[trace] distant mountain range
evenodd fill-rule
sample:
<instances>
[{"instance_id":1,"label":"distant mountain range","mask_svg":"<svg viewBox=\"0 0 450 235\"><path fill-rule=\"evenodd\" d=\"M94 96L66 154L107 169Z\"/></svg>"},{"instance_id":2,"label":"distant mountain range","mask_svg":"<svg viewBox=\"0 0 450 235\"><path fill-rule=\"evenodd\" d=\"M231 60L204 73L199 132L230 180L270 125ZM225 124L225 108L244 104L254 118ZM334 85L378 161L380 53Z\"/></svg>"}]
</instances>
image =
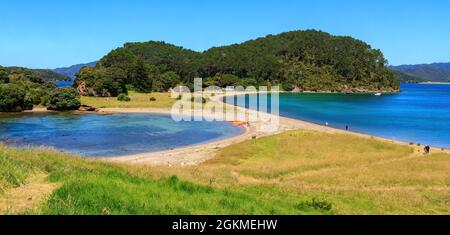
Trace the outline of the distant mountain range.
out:
<instances>
[{"instance_id":1,"label":"distant mountain range","mask_svg":"<svg viewBox=\"0 0 450 235\"><path fill-rule=\"evenodd\" d=\"M68 67L59 68L53 69L54 72L70 77L72 80L75 79L75 75L79 72L81 68L86 67L95 67L97 63L97 61L95 62L87 63L83 64L79 64Z\"/></svg>"},{"instance_id":2,"label":"distant mountain range","mask_svg":"<svg viewBox=\"0 0 450 235\"><path fill-rule=\"evenodd\" d=\"M398 79L402 82L416 83L417 82L450 82L450 63L434 63L432 64L405 65L395 66L390 67L396 71L397 71L398 75Z\"/></svg>"}]
</instances>

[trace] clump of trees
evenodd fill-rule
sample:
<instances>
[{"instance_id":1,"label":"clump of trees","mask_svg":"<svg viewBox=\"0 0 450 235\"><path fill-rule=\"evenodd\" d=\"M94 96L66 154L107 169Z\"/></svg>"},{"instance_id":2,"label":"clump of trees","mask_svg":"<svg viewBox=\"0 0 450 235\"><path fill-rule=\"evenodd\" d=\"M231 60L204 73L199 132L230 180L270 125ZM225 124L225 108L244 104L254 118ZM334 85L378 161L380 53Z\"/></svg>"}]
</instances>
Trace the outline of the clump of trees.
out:
<instances>
[{"instance_id":1,"label":"clump of trees","mask_svg":"<svg viewBox=\"0 0 450 235\"><path fill-rule=\"evenodd\" d=\"M33 109L33 103L31 97L27 94L25 90L17 85L8 83L9 84L0 84L0 112L21 112L27 110Z\"/></svg>"},{"instance_id":2,"label":"clump of trees","mask_svg":"<svg viewBox=\"0 0 450 235\"><path fill-rule=\"evenodd\" d=\"M52 73L49 73L45 70L32 70L24 68L14 67L4 67L0 66L0 112L19 112L32 109L34 105L40 105L45 106L50 110L70 110L77 109L80 105L80 97L78 92L73 88L57 88L56 85L50 82L54 77Z\"/></svg>"},{"instance_id":3,"label":"clump of trees","mask_svg":"<svg viewBox=\"0 0 450 235\"><path fill-rule=\"evenodd\" d=\"M47 109L50 110L62 111L77 110L80 106L81 105L79 93L73 88L71 87L61 87L63 88L58 88L54 89L50 92L48 96L48 100L46 104Z\"/></svg>"},{"instance_id":4,"label":"clump of trees","mask_svg":"<svg viewBox=\"0 0 450 235\"><path fill-rule=\"evenodd\" d=\"M164 91L176 85L186 85L192 88L194 77L204 77L207 85L215 85L221 87L243 85L241 86L280 85L287 89L297 88L301 90L322 91L373 90L394 91L399 89L399 84L395 78L395 74L387 66L387 62L380 50L372 49L368 44L350 37L333 36L327 33L313 30L295 31L275 35L271 35L242 43L228 46L216 47L200 53L162 42L128 43L121 48L114 50L100 60L95 68L83 68L77 76L75 84L80 92L84 95L101 96L116 96L122 93L127 93L127 85L131 85L134 90L143 92Z\"/></svg>"}]
</instances>

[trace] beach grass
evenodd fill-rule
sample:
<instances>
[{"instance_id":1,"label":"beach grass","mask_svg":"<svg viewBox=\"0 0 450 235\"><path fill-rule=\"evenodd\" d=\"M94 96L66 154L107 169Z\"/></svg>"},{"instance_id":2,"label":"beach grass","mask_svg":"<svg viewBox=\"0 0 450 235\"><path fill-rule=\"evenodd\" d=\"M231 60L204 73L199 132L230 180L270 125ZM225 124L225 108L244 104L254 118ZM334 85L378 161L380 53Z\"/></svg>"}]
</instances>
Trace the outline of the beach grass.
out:
<instances>
[{"instance_id":1,"label":"beach grass","mask_svg":"<svg viewBox=\"0 0 450 235\"><path fill-rule=\"evenodd\" d=\"M141 93L130 91L129 94L131 101L127 102L119 101L114 97L95 97L81 96L81 104L92 106L98 108L170 108L177 100L172 98L170 93L160 93L156 92L152 93ZM150 100L153 96L154 100Z\"/></svg>"},{"instance_id":2,"label":"beach grass","mask_svg":"<svg viewBox=\"0 0 450 235\"><path fill-rule=\"evenodd\" d=\"M293 131L274 136L251 140L221 149L215 158L200 165L189 167L157 167L114 164L84 159L45 149L34 150L18 149L0 146L0 182L1 188L0 199L11 190L32 184L31 178L37 175L43 177L48 184L56 185L48 195L35 206L12 212L30 214L446 214L450 213L450 155L440 152L424 155L412 147L352 135L302 131Z\"/></svg>"}]
</instances>

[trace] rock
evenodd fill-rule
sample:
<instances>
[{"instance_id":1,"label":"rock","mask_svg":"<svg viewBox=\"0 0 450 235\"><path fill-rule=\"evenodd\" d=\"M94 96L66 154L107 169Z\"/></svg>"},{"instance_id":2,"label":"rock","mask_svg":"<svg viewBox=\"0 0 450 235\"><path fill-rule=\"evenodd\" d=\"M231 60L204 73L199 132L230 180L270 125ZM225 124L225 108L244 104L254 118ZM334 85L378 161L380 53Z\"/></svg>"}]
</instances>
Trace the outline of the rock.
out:
<instances>
[{"instance_id":1,"label":"rock","mask_svg":"<svg viewBox=\"0 0 450 235\"><path fill-rule=\"evenodd\" d=\"M93 112L97 111L97 108L91 106L85 105L81 105L78 110L80 111L89 112Z\"/></svg>"}]
</instances>

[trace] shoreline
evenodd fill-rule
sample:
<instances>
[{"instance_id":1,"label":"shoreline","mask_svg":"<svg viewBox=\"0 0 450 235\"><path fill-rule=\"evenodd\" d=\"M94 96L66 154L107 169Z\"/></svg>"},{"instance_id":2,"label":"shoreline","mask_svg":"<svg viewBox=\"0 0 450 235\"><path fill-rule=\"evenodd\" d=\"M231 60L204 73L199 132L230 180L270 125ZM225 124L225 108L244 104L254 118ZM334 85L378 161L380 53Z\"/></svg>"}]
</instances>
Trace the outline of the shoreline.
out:
<instances>
[{"instance_id":1,"label":"shoreline","mask_svg":"<svg viewBox=\"0 0 450 235\"><path fill-rule=\"evenodd\" d=\"M275 131L264 133L260 131L261 123L256 122L250 123L250 127L245 127L244 133L228 138L201 144L196 144L184 147L161 151L121 156L98 158L109 162L133 164L151 165L184 166L197 165L214 158L215 154L218 149L222 148L256 138L271 136L288 131L301 130L314 131L331 134L345 134L374 139L385 142L409 146L415 149L415 151L422 150L422 146L411 145L407 142L392 140L389 139L351 131L347 131L331 127L324 126L306 121L279 116L280 124L279 128ZM170 115L170 110L164 109L154 109L136 108L132 109L122 108L106 108L99 111L106 114L121 113L138 113L161 114ZM441 149L432 147L432 151L442 151ZM450 152L446 148L444 152Z\"/></svg>"},{"instance_id":2,"label":"shoreline","mask_svg":"<svg viewBox=\"0 0 450 235\"><path fill-rule=\"evenodd\" d=\"M230 145L239 143L257 138L276 135L287 131L300 130L315 131L332 134L346 134L353 135L365 138L369 138L391 143L399 144L412 147L416 151L421 151L425 145L412 145L408 142L395 140L352 131L348 131L311 122L282 116L278 116L279 122L278 129L268 132L261 131L264 124L261 120L248 122L250 126L244 126L244 132L238 135L209 142L196 144L167 150L120 156L100 157L98 159L109 162L150 165L186 166L199 164L213 158L218 149L226 147ZM73 114L96 114L133 113L141 113L171 115L171 108L99 108L96 112L74 111ZM247 115L253 112L260 113L259 111L252 110L236 106L222 102L222 98L226 96L233 96L238 94L229 94L225 95L221 94L211 98L211 102L216 102L229 108L240 109ZM37 113L49 113L55 111L49 111L44 108L36 108L26 112ZM448 148L440 148L431 146L433 151L450 152ZM263 113L265 115L274 116L271 114Z\"/></svg>"},{"instance_id":3,"label":"shoreline","mask_svg":"<svg viewBox=\"0 0 450 235\"><path fill-rule=\"evenodd\" d=\"M420 82L417 84L421 84L428 85L426 84L431 85L450 85L450 82Z\"/></svg>"},{"instance_id":4,"label":"shoreline","mask_svg":"<svg viewBox=\"0 0 450 235\"><path fill-rule=\"evenodd\" d=\"M398 144L411 147L416 151L421 151L424 146L410 145L410 143L403 141L393 140L368 134L343 130L336 128L318 124L312 122L281 116L279 116L279 126L276 130L269 132L261 132L262 125L265 125L261 121L249 122L249 127L245 127L245 132L239 135L203 144L199 144L168 150L108 158L103 160L113 162L150 165L166 165L170 166L177 165L183 166L188 165L197 165L210 159L214 158L216 151L221 148L234 144L257 138L276 135L287 131L300 130L315 131L332 134L347 134L367 138L374 139L385 142ZM137 113L170 114L171 109L131 108L104 108L99 110L99 113ZM251 112L259 113L256 111L228 104L221 101L225 95L217 95L210 101L222 103L223 105L242 110L247 114ZM443 148L432 147L432 151L441 151L450 152L448 149L441 150ZM230 94L226 96L233 96L237 94Z\"/></svg>"}]
</instances>

